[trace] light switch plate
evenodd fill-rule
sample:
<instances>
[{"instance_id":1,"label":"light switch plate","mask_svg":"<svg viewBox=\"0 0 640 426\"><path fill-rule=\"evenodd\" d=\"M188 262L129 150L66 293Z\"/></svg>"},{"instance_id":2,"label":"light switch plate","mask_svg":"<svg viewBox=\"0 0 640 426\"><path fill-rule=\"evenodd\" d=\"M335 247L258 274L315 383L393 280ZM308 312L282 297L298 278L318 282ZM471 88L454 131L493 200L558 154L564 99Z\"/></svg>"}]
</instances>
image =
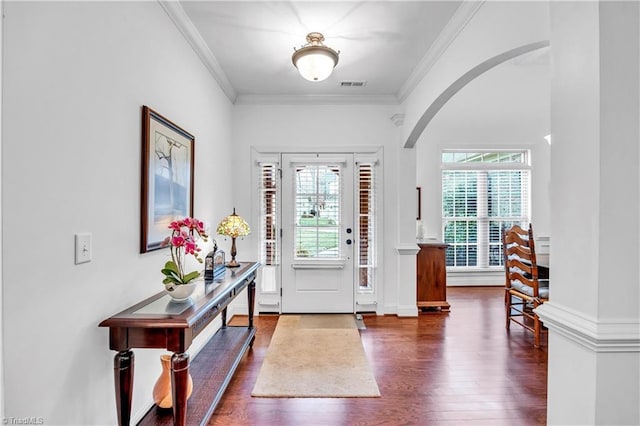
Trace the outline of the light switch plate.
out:
<instances>
[{"instance_id":1,"label":"light switch plate","mask_svg":"<svg viewBox=\"0 0 640 426\"><path fill-rule=\"evenodd\" d=\"M79 264L89 262L91 261L91 233L80 233L75 235L75 264Z\"/></svg>"}]
</instances>

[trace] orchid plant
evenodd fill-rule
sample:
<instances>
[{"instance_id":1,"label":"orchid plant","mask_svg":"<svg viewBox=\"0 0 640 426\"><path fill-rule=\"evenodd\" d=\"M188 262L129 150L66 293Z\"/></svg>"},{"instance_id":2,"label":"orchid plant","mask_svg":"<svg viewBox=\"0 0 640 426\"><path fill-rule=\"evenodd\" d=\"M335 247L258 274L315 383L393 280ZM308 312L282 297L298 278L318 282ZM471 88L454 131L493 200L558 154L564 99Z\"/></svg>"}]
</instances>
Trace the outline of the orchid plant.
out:
<instances>
[{"instance_id":1,"label":"orchid plant","mask_svg":"<svg viewBox=\"0 0 640 426\"><path fill-rule=\"evenodd\" d=\"M186 284L200 276L200 272L194 271L185 274L184 269L187 255L192 255L200 263L204 262L199 255L201 248L197 246L196 242L198 238L202 238L206 242L208 237L203 222L195 218L188 217L171 222L168 228L172 230L171 235L165 238L161 245L170 247L171 255L171 260L167 261L164 267L161 271L165 276L163 282L168 291L173 290L174 286Z\"/></svg>"}]
</instances>

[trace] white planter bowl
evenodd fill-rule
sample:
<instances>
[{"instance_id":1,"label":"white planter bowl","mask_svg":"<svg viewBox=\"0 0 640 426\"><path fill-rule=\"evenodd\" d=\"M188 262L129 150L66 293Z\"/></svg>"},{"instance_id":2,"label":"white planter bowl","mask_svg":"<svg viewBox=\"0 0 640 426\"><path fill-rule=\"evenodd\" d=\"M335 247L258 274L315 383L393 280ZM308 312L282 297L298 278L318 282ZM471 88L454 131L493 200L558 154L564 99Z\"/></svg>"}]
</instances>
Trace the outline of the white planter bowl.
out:
<instances>
[{"instance_id":1,"label":"white planter bowl","mask_svg":"<svg viewBox=\"0 0 640 426\"><path fill-rule=\"evenodd\" d=\"M165 285L165 292L170 295L173 301L180 302L187 301L193 293L197 286L197 282L190 282L190 283L171 286L172 290L169 290Z\"/></svg>"}]
</instances>

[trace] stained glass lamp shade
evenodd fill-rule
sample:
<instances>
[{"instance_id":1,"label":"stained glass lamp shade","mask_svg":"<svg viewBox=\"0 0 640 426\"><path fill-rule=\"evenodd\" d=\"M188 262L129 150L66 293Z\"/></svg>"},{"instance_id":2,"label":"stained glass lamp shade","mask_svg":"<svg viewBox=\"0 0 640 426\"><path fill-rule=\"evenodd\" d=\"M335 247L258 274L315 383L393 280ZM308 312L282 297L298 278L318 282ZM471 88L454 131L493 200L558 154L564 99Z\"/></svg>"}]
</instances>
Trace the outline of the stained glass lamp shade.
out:
<instances>
[{"instance_id":1,"label":"stained glass lamp shade","mask_svg":"<svg viewBox=\"0 0 640 426\"><path fill-rule=\"evenodd\" d=\"M229 237L232 239L231 255L231 259L227 266L230 267L236 267L240 264L235 260L236 252L236 238L248 235L250 234L250 227L243 218L237 215L234 207L233 213L222 220L217 227L217 234Z\"/></svg>"}]
</instances>

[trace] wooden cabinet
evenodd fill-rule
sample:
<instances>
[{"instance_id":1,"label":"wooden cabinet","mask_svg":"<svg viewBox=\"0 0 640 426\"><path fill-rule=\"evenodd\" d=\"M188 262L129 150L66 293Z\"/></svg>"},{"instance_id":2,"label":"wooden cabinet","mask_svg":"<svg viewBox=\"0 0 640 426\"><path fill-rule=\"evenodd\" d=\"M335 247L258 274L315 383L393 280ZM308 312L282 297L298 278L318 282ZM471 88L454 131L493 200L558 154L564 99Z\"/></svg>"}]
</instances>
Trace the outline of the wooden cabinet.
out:
<instances>
[{"instance_id":1,"label":"wooden cabinet","mask_svg":"<svg viewBox=\"0 0 640 426\"><path fill-rule=\"evenodd\" d=\"M429 309L436 309L447 311L451 308L446 299L446 269L445 252L448 245L441 243L418 243L420 250L417 256L417 306L422 311Z\"/></svg>"}]
</instances>

